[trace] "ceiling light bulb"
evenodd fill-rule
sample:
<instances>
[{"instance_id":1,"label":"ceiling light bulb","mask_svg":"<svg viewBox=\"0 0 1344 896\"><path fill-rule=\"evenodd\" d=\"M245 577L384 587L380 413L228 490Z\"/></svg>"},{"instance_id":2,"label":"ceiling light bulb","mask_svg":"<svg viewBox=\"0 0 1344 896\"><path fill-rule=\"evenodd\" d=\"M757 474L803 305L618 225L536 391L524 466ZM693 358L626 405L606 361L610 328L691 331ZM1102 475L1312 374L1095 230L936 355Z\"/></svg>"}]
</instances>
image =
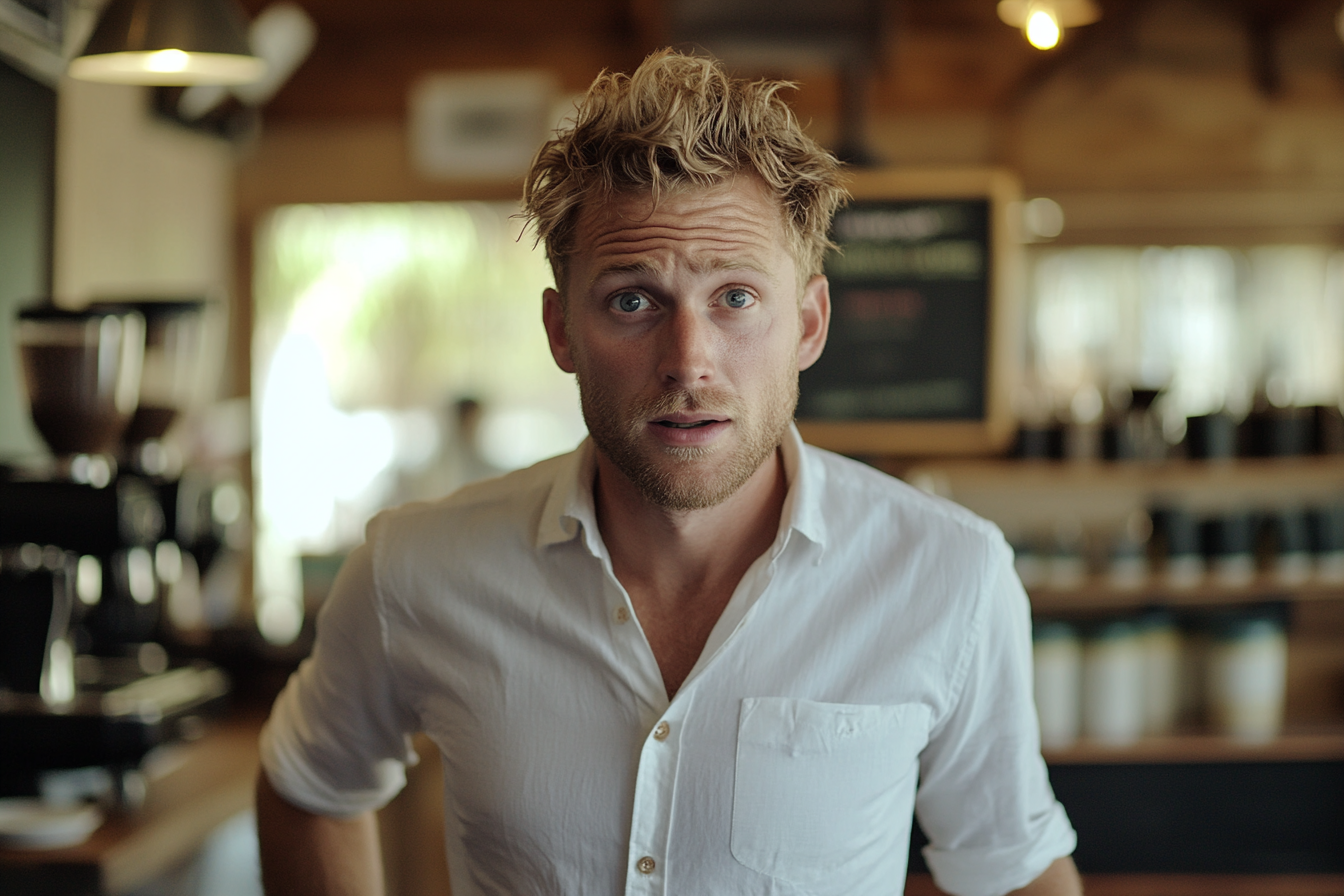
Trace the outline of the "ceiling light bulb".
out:
<instances>
[{"instance_id":1,"label":"ceiling light bulb","mask_svg":"<svg viewBox=\"0 0 1344 896\"><path fill-rule=\"evenodd\" d=\"M144 67L147 71L158 72L181 72L187 69L189 61L188 54L178 49L166 49L151 53L145 58Z\"/></svg>"},{"instance_id":2,"label":"ceiling light bulb","mask_svg":"<svg viewBox=\"0 0 1344 896\"><path fill-rule=\"evenodd\" d=\"M997 0L997 15L1004 23L1021 30L1032 45L1040 49L1050 49L1057 45L1065 29L1091 24L1100 18L1102 11L1095 0Z\"/></svg>"},{"instance_id":3,"label":"ceiling light bulb","mask_svg":"<svg viewBox=\"0 0 1344 896\"><path fill-rule=\"evenodd\" d=\"M1037 8L1030 13L1024 27L1024 32L1029 43L1036 48L1043 50L1051 49L1058 44L1061 34L1061 29L1052 11L1046 8Z\"/></svg>"}]
</instances>

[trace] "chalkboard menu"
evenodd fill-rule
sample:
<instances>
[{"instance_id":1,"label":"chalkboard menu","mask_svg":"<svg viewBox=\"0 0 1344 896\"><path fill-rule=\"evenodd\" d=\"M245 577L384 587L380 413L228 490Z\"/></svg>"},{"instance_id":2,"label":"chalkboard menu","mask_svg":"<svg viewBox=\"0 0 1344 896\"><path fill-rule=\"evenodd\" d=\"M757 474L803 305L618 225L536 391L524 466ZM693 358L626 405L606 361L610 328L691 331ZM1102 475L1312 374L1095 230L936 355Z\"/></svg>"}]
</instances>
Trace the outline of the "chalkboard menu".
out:
<instances>
[{"instance_id":1,"label":"chalkboard menu","mask_svg":"<svg viewBox=\"0 0 1344 896\"><path fill-rule=\"evenodd\" d=\"M808 440L848 452L907 453L959 453L994 450L1004 441L1006 408L1004 339L1006 274L1014 259L1005 227L1007 204L1015 197L1015 182L998 171L943 172L867 172L855 180L853 202L836 215L831 236L841 249L828 255L824 266L830 285L832 314L827 345L820 359L801 375L798 415Z\"/></svg>"}]
</instances>

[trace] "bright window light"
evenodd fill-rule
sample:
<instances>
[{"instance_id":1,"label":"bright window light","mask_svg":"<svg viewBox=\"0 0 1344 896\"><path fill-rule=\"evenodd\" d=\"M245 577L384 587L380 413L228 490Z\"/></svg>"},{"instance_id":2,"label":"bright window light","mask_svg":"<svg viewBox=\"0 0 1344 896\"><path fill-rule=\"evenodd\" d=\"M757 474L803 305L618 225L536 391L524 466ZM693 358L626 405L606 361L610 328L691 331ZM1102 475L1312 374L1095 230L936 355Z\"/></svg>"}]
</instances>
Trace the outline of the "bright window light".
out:
<instances>
[{"instance_id":1,"label":"bright window light","mask_svg":"<svg viewBox=\"0 0 1344 896\"><path fill-rule=\"evenodd\" d=\"M541 320L541 293L552 281L544 254L521 229L514 204L416 203L282 207L274 213L258 233L253 337L257 497L257 603L264 634L278 642L297 633L304 608L300 557L342 553L362 540L365 522L378 510L404 501L435 499L474 479L504 472L571 449L585 436L574 379L554 366Z\"/></svg>"},{"instance_id":2,"label":"bright window light","mask_svg":"<svg viewBox=\"0 0 1344 896\"><path fill-rule=\"evenodd\" d=\"M1239 417L1247 412L1258 389L1275 404L1338 405L1344 398L1344 251L1318 246L1272 246L1243 249L1188 247L1115 247L1045 248L1033 251L1028 320L1029 383L1039 394L1021 396L1022 405L1077 416L1081 404L1116 387L1163 389L1157 408L1170 432L1177 432L1187 417L1225 410Z\"/></svg>"}]
</instances>

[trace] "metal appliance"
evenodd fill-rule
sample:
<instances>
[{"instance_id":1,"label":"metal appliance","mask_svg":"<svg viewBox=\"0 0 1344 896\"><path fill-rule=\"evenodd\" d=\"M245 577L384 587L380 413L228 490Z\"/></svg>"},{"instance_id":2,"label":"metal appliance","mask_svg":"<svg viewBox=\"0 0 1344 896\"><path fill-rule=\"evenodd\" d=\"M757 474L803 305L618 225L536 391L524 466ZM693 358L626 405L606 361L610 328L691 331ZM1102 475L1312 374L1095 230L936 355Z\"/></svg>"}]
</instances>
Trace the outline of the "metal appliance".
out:
<instances>
[{"instance_id":1,"label":"metal appliance","mask_svg":"<svg viewBox=\"0 0 1344 896\"><path fill-rule=\"evenodd\" d=\"M0 470L0 619L5 622L0 651L0 795L34 794L60 769L99 768L109 772L115 796L134 804L136 766L153 746L198 730L201 712L218 703L229 689L222 672L204 663L173 666L159 641L163 595L182 568L182 550L164 533L177 524L177 485L137 470L124 439L139 405L146 352L146 325L155 318L125 303L71 311L49 307L21 311L15 327L33 421L55 456L46 467ZM172 416L163 412L147 431L161 436ZM171 492L173 513L166 512L164 494Z\"/></svg>"}]
</instances>

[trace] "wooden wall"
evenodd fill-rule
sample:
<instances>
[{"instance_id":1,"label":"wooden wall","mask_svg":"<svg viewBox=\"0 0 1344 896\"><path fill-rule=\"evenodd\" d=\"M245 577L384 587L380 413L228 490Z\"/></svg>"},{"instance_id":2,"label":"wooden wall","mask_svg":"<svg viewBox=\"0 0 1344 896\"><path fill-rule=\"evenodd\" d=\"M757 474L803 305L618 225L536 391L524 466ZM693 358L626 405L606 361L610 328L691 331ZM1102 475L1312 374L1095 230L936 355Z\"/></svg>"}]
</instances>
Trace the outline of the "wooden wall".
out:
<instances>
[{"instance_id":1,"label":"wooden wall","mask_svg":"<svg viewBox=\"0 0 1344 896\"><path fill-rule=\"evenodd\" d=\"M1059 49L1042 54L995 18L993 0L908 0L891 4L880 67L871 84L869 144L876 157L893 164L1002 164L1019 172L1030 194L1061 196L1077 227L1105 240L1137 241L1207 228L1213 237L1262 238L1344 240L1344 44L1333 28L1337 0L1286 0L1266 5L1247 0L1103 0L1103 20L1067 33ZM423 73L524 67L551 69L568 91L580 91L602 67L627 70L667 35L659 0L503 0L490 4L443 4L420 0L312 0L306 5L320 27L317 51L265 111L263 133L239 171L238 204L245 217L278 203L306 200L399 199L516 195L516 184L474 185L427 182L410 172L405 134L408 89ZM782 64L772 73L801 81L793 100L800 115L823 143L836 139L839 83L834 71Z\"/></svg>"}]
</instances>

